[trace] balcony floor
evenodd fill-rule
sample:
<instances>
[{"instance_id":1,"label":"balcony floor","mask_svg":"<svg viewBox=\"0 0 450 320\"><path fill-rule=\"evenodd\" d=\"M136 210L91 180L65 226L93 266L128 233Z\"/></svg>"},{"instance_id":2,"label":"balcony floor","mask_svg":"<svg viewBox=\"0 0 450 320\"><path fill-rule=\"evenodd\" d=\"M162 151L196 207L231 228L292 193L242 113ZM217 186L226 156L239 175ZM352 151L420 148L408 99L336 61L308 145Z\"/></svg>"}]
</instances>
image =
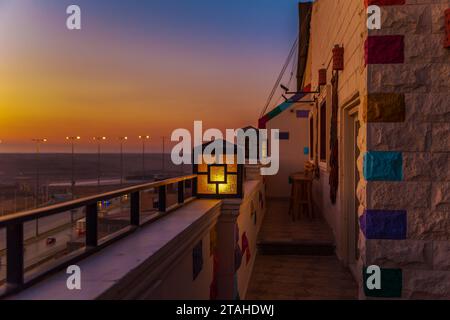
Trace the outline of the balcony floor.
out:
<instances>
[{"instance_id":1,"label":"balcony floor","mask_svg":"<svg viewBox=\"0 0 450 320\"><path fill-rule=\"evenodd\" d=\"M316 212L317 219L311 220L304 218L293 222L291 217L288 215L289 205L288 200L269 200L267 210L259 236L259 242L309 242L334 244L334 238L331 230L323 219Z\"/></svg>"},{"instance_id":2,"label":"balcony floor","mask_svg":"<svg viewBox=\"0 0 450 320\"><path fill-rule=\"evenodd\" d=\"M334 254L334 240L331 230L323 220L319 219L313 221L303 220L293 222L288 215L288 202L279 200L268 201L268 209L260 233L258 243L258 251L246 298L250 300L284 299L291 300L344 299L357 299L357 286L349 270L340 263Z\"/></svg>"}]
</instances>

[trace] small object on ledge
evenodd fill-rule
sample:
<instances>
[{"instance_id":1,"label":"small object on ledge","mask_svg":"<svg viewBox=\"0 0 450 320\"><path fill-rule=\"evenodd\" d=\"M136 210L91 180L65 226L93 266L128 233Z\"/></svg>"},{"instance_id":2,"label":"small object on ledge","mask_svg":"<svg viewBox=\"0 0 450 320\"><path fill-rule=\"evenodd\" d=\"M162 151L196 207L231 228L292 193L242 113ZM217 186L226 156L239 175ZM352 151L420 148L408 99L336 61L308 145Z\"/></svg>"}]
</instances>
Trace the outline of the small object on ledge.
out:
<instances>
[{"instance_id":1,"label":"small object on ledge","mask_svg":"<svg viewBox=\"0 0 450 320\"><path fill-rule=\"evenodd\" d=\"M48 237L50 238L47 238L46 243L47 246L51 246L55 244L56 244L56 238L52 237Z\"/></svg>"}]
</instances>

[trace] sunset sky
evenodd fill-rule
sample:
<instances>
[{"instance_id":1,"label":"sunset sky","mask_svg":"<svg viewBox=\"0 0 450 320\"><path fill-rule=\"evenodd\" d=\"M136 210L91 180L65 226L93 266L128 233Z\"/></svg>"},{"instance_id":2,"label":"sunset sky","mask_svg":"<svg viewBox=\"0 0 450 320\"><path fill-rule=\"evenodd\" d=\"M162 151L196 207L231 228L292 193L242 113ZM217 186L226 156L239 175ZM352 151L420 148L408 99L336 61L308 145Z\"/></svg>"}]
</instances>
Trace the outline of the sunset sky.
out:
<instances>
[{"instance_id":1,"label":"sunset sky","mask_svg":"<svg viewBox=\"0 0 450 320\"><path fill-rule=\"evenodd\" d=\"M161 150L161 136L169 136L175 128L192 128L194 120L203 120L205 128L236 128L248 125L256 125L259 114L284 62L297 33L297 0L25 0L0 0L0 138L3 142L0 146L0 152L34 152L32 138L44 137L50 139L42 152L68 152L68 147L64 139L67 135L80 135L82 139L77 150L81 152L92 152L96 149L91 137L100 135L109 137L104 151L117 152L119 136L130 136L126 151L133 152L139 149L138 134L149 134L153 138L150 149L154 153ZM82 31L70 31L66 29L66 7L71 4L78 4L82 11Z\"/></svg>"}]
</instances>

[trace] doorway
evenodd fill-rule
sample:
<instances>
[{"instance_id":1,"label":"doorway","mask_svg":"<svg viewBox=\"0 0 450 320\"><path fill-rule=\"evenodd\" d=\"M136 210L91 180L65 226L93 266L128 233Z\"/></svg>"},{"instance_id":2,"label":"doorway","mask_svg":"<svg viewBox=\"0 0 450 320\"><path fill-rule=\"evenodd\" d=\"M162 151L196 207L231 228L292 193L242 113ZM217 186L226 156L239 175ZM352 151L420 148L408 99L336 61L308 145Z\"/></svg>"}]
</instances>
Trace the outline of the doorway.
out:
<instances>
[{"instance_id":1,"label":"doorway","mask_svg":"<svg viewBox=\"0 0 450 320\"><path fill-rule=\"evenodd\" d=\"M343 128L343 138L344 149L343 158L343 185L344 189L343 206L343 214L344 220L343 231L343 245L345 261L356 278L357 270L356 266L359 259L359 245L358 247L360 228L359 229L358 209L360 204L357 195L357 188L360 178L360 174L357 165L357 161L360 155L360 151L358 145L358 133L360 128L360 124L358 116L359 105L359 101L356 101L343 110L344 115Z\"/></svg>"}]
</instances>

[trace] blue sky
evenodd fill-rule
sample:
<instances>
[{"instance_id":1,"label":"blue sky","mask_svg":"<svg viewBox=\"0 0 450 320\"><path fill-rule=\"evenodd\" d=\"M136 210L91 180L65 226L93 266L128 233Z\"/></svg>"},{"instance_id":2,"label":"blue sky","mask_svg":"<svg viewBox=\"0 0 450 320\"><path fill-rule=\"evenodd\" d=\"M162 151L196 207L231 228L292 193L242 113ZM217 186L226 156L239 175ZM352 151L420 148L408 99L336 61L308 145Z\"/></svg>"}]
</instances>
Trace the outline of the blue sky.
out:
<instances>
[{"instance_id":1,"label":"blue sky","mask_svg":"<svg viewBox=\"0 0 450 320\"><path fill-rule=\"evenodd\" d=\"M256 125L259 115L298 32L298 0L56 0L0 0L0 40L4 49L0 53L0 138L4 141L3 150L14 152L31 149L29 137L34 137L38 133L49 138L48 150L60 151L66 135L96 136L101 135L109 136L147 134L154 136L169 135L176 128L190 128L194 120L203 120L205 127L222 129ZM82 31L68 31L65 27L66 7L71 4L80 5L82 12ZM86 152L92 146L86 145Z\"/></svg>"}]
</instances>

